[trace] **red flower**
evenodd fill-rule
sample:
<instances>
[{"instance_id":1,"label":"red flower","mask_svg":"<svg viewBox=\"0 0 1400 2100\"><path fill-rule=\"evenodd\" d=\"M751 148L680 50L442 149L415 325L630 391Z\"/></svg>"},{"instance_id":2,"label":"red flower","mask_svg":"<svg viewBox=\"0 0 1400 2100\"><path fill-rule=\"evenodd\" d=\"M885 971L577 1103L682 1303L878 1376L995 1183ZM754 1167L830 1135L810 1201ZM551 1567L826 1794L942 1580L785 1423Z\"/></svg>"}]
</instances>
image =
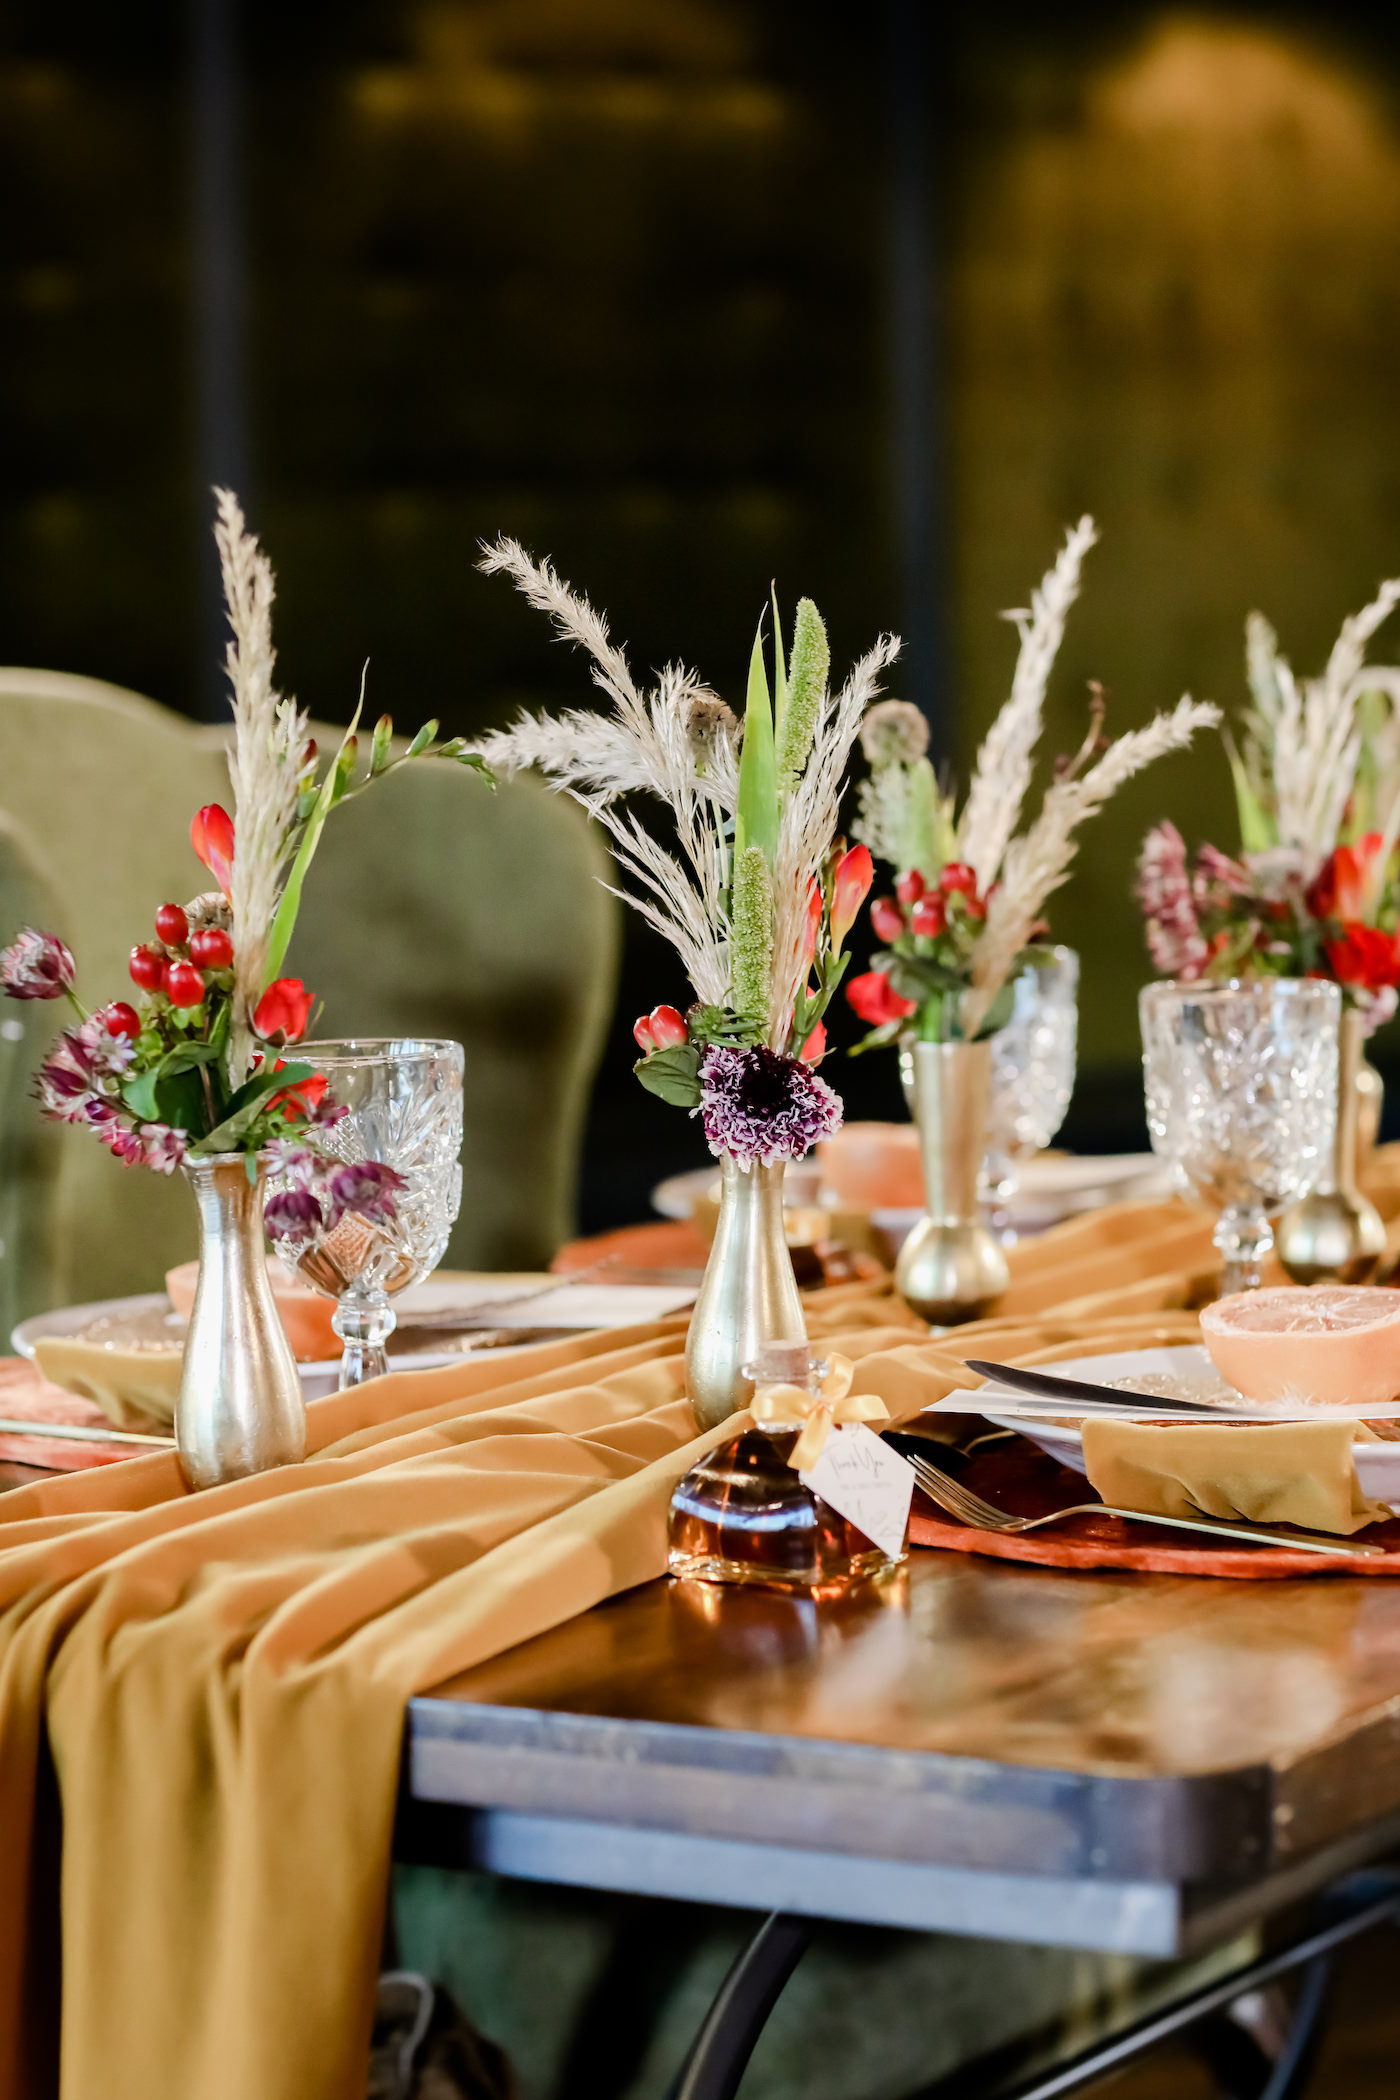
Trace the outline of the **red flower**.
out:
<instances>
[{"instance_id":1,"label":"red flower","mask_svg":"<svg viewBox=\"0 0 1400 2100\"><path fill-rule=\"evenodd\" d=\"M868 848L861 843L847 851L838 865L834 876L831 909L831 937L833 949L839 952L871 888L874 873L872 857Z\"/></svg>"},{"instance_id":2,"label":"red flower","mask_svg":"<svg viewBox=\"0 0 1400 2100\"><path fill-rule=\"evenodd\" d=\"M906 929L903 913L893 899L882 897L876 899L871 906L871 922L873 930L880 940L891 943L899 939Z\"/></svg>"},{"instance_id":3,"label":"red flower","mask_svg":"<svg viewBox=\"0 0 1400 2100\"><path fill-rule=\"evenodd\" d=\"M946 893L959 891L971 898L976 897L976 879L974 870L967 863L949 862L940 870L939 886Z\"/></svg>"},{"instance_id":4,"label":"red flower","mask_svg":"<svg viewBox=\"0 0 1400 2100\"><path fill-rule=\"evenodd\" d=\"M916 868L900 875L896 883L896 893L900 902L907 906L918 902L925 892L926 884L921 872Z\"/></svg>"},{"instance_id":5,"label":"red flower","mask_svg":"<svg viewBox=\"0 0 1400 2100\"><path fill-rule=\"evenodd\" d=\"M923 897L914 905L911 917L912 930L916 936L938 937L945 931L947 920L947 907L942 893L934 892Z\"/></svg>"},{"instance_id":6,"label":"red flower","mask_svg":"<svg viewBox=\"0 0 1400 2100\"><path fill-rule=\"evenodd\" d=\"M273 982L263 994L253 1015L253 1030L261 1039L279 1046L298 1041L304 1033L315 995L307 991L300 979L284 978Z\"/></svg>"},{"instance_id":7,"label":"red flower","mask_svg":"<svg viewBox=\"0 0 1400 2100\"><path fill-rule=\"evenodd\" d=\"M270 1097L267 1106L269 1111L284 1107L290 1120L297 1121L309 1118L319 1106L326 1093L328 1082L326 1075L314 1072L303 1080L278 1091ZM284 1061L279 1060L274 1069L284 1069Z\"/></svg>"},{"instance_id":8,"label":"red flower","mask_svg":"<svg viewBox=\"0 0 1400 2100\"><path fill-rule=\"evenodd\" d=\"M860 1018L875 1026L904 1019L916 1012L916 1004L898 994L890 984L887 973L880 971L870 971L850 981L846 987L846 1000Z\"/></svg>"},{"instance_id":9,"label":"red flower","mask_svg":"<svg viewBox=\"0 0 1400 2100\"><path fill-rule=\"evenodd\" d=\"M825 1023L819 1021L806 1040L799 1054L800 1061L806 1065L816 1065L825 1054L827 1043Z\"/></svg>"},{"instance_id":10,"label":"red flower","mask_svg":"<svg viewBox=\"0 0 1400 2100\"><path fill-rule=\"evenodd\" d=\"M823 900L820 885L813 879L809 885L806 920L803 941L803 956L804 976L814 960L820 935L823 912ZM835 947L840 945L833 922L832 940ZM833 900L833 916L837 906Z\"/></svg>"},{"instance_id":11,"label":"red flower","mask_svg":"<svg viewBox=\"0 0 1400 2100\"><path fill-rule=\"evenodd\" d=\"M649 1015L639 1018L633 1028L634 1038L645 1055L664 1048L684 1046L688 1038L685 1020L676 1008L669 1005L658 1005Z\"/></svg>"},{"instance_id":12,"label":"red flower","mask_svg":"<svg viewBox=\"0 0 1400 2100\"><path fill-rule=\"evenodd\" d=\"M1317 918L1337 918L1345 922L1361 921L1368 909L1368 891L1374 886L1375 872L1373 866L1382 844L1381 834L1372 832L1367 834L1353 846L1340 846L1334 849L1306 893L1307 908Z\"/></svg>"},{"instance_id":13,"label":"red flower","mask_svg":"<svg viewBox=\"0 0 1400 2100\"><path fill-rule=\"evenodd\" d=\"M1400 985L1400 935L1389 934L1359 922L1344 925L1342 938L1324 943L1325 952L1333 974L1340 983L1370 990Z\"/></svg>"},{"instance_id":14,"label":"red flower","mask_svg":"<svg viewBox=\"0 0 1400 2100\"><path fill-rule=\"evenodd\" d=\"M225 894L229 894L234 855L235 835L232 819L220 805L206 805L198 811L191 824L191 843L198 857L213 874Z\"/></svg>"}]
</instances>

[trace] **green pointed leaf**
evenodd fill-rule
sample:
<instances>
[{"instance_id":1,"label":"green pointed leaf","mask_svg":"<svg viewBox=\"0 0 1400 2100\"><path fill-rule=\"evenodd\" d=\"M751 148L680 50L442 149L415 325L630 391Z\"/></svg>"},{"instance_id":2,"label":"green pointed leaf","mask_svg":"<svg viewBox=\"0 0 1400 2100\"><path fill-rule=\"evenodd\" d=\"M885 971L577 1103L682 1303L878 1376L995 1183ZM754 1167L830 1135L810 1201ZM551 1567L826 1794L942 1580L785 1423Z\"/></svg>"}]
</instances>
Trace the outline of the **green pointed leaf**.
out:
<instances>
[{"instance_id":1,"label":"green pointed leaf","mask_svg":"<svg viewBox=\"0 0 1400 2100\"><path fill-rule=\"evenodd\" d=\"M363 678L361 693L351 724L317 795L315 804L304 828L295 858L272 923L263 982L264 989L278 977L289 946L299 910L305 877L318 846L324 824L338 796L336 785L341 776L347 745L352 747L350 763L353 767L353 749L364 699Z\"/></svg>"},{"instance_id":2,"label":"green pointed leaf","mask_svg":"<svg viewBox=\"0 0 1400 2100\"><path fill-rule=\"evenodd\" d=\"M424 724L415 735L408 748L407 756L411 758L419 756L436 740L440 724L438 720L434 719Z\"/></svg>"},{"instance_id":3,"label":"green pointed leaf","mask_svg":"<svg viewBox=\"0 0 1400 2100\"><path fill-rule=\"evenodd\" d=\"M774 626L774 721L775 745L781 742L787 706L788 678L785 660L780 616L775 581L770 587Z\"/></svg>"},{"instance_id":4,"label":"green pointed leaf","mask_svg":"<svg viewBox=\"0 0 1400 2100\"><path fill-rule=\"evenodd\" d=\"M776 859L779 814L773 722L763 651L761 622L751 657L740 769L735 831L735 864L750 845L760 848L771 867Z\"/></svg>"},{"instance_id":5,"label":"green pointed leaf","mask_svg":"<svg viewBox=\"0 0 1400 2100\"><path fill-rule=\"evenodd\" d=\"M1266 851L1277 844L1276 826L1252 788L1244 762L1230 737L1226 733L1222 738L1230 766L1236 795L1242 850L1246 852Z\"/></svg>"},{"instance_id":6,"label":"green pointed leaf","mask_svg":"<svg viewBox=\"0 0 1400 2100\"><path fill-rule=\"evenodd\" d=\"M644 1087L672 1105L690 1108L698 1106L701 1098L699 1074L700 1052L697 1046L687 1043L666 1048L652 1053L634 1065L634 1071Z\"/></svg>"},{"instance_id":7,"label":"green pointed leaf","mask_svg":"<svg viewBox=\"0 0 1400 2100\"><path fill-rule=\"evenodd\" d=\"M200 1141L200 1151L219 1153L234 1151L240 1147L247 1132L265 1106L269 1096L312 1075L316 1067L306 1063L287 1063L279 1072L263 1067L235 1093L231 1100L227 1117Z\"/></svg>"}]
</instances>

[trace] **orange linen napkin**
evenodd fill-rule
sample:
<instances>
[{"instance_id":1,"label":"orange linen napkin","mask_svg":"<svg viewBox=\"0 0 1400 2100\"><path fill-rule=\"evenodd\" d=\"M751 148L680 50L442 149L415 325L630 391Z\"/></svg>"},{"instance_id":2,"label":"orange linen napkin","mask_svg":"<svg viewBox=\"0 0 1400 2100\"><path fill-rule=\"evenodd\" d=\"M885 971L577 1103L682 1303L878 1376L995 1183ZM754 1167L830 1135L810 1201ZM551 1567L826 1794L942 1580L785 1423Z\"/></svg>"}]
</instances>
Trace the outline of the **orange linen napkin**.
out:
<instances>
[{"instance_id":1,"label":"orange linen napkin","mask_svg":"<svg viewBox=\"0 0 1400 2100\"><path fill-rule=\"evenodd\" d=\"M682 1384L683 1317L625 1333L580 1336L501 1359L394 1376L310 1406L308 1463L192 1497L166 1453L38 1483L0 1501L0 2100L48 2100L56 2085L56 1826L43 1757L46 1731L62 1806L62 2100L361 2100L406 1699L664 1569L669 1495L683 1470L746 1418L696 1439ZM1027 1361L1195 1338L1195 1320L1171 1310L1074 1321L1047 1311L996 1318L930 1340L889 1295L845 1289L811 1303L811 1329L855 1363L854 1391L881 1398L897 1421L968 1380L962 1357L981 1352ZM1105 1219L1064 1288L1101 1283L1111 1248L1151 1240L1162 1219ZM1170 1268L1159 1303L1179 1303L1180 1270Z\"/></svg>"}]
</instances>

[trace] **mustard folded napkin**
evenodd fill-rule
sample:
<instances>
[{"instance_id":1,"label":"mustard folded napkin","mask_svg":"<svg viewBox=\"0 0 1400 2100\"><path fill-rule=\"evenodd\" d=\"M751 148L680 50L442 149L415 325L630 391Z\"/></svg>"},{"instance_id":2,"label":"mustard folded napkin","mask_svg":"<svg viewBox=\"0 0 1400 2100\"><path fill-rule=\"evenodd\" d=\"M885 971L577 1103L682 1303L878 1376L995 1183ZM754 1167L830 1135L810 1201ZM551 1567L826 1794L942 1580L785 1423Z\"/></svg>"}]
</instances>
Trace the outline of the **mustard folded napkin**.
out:
<instances>
[{"instance_id":1,"label":"mustard folded napkin","mask_svg":"<svg viewBox=\"0 0 1400 2100\"><path fill-rule=\"evenodd\" d=\"M1347 1418L1256 1424L1162 1423L1087 1417L1081 1427L1089 1481L1105 1502L1118 1507L1179 1516L1207 1515L1348 1535L1390 1516L1390 1510L1363 1497L1352 1452L1355 1440L1376 1441L1363 1424Z\"/></svg>"}]
</instances>

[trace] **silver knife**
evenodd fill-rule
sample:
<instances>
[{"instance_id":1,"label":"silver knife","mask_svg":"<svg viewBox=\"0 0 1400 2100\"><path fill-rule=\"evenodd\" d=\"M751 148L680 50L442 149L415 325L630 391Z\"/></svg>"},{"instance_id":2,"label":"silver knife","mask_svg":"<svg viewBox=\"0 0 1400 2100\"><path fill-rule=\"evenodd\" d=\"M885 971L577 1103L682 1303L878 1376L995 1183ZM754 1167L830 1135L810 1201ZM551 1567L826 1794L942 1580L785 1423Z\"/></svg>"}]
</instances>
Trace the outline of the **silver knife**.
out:
<instances>
[{"instance_id":1,"label":"silver knife","mask_svg":"<svg viewBox=\"0 0 1400 2100\"><path fill-rule=\"evenodd\" d=\"M123 1443L149 1447L171 1448L176 1441L172 1435L148 1434L65 1423L57 1423L0 1417L0 1435L31 1435L49 1438L106 1444Z\"/></svg>"},{"instance_id":2,"label":"silver knife","mask_svg":"<svg viewBox=\"0 0 1400 2100\"><path fill-rule=\"evenodd\" d=\"M1195 1418L1230 1418L1230 1409L1209 1403L1132 1392L984 1360L965 1359L967 1368L1042 1403L1070 1404L1088 1413L1111 1407L1118 1412L1136 1406L1169 1415L1180 1415Z\"/></svg>"}]
</instances>

